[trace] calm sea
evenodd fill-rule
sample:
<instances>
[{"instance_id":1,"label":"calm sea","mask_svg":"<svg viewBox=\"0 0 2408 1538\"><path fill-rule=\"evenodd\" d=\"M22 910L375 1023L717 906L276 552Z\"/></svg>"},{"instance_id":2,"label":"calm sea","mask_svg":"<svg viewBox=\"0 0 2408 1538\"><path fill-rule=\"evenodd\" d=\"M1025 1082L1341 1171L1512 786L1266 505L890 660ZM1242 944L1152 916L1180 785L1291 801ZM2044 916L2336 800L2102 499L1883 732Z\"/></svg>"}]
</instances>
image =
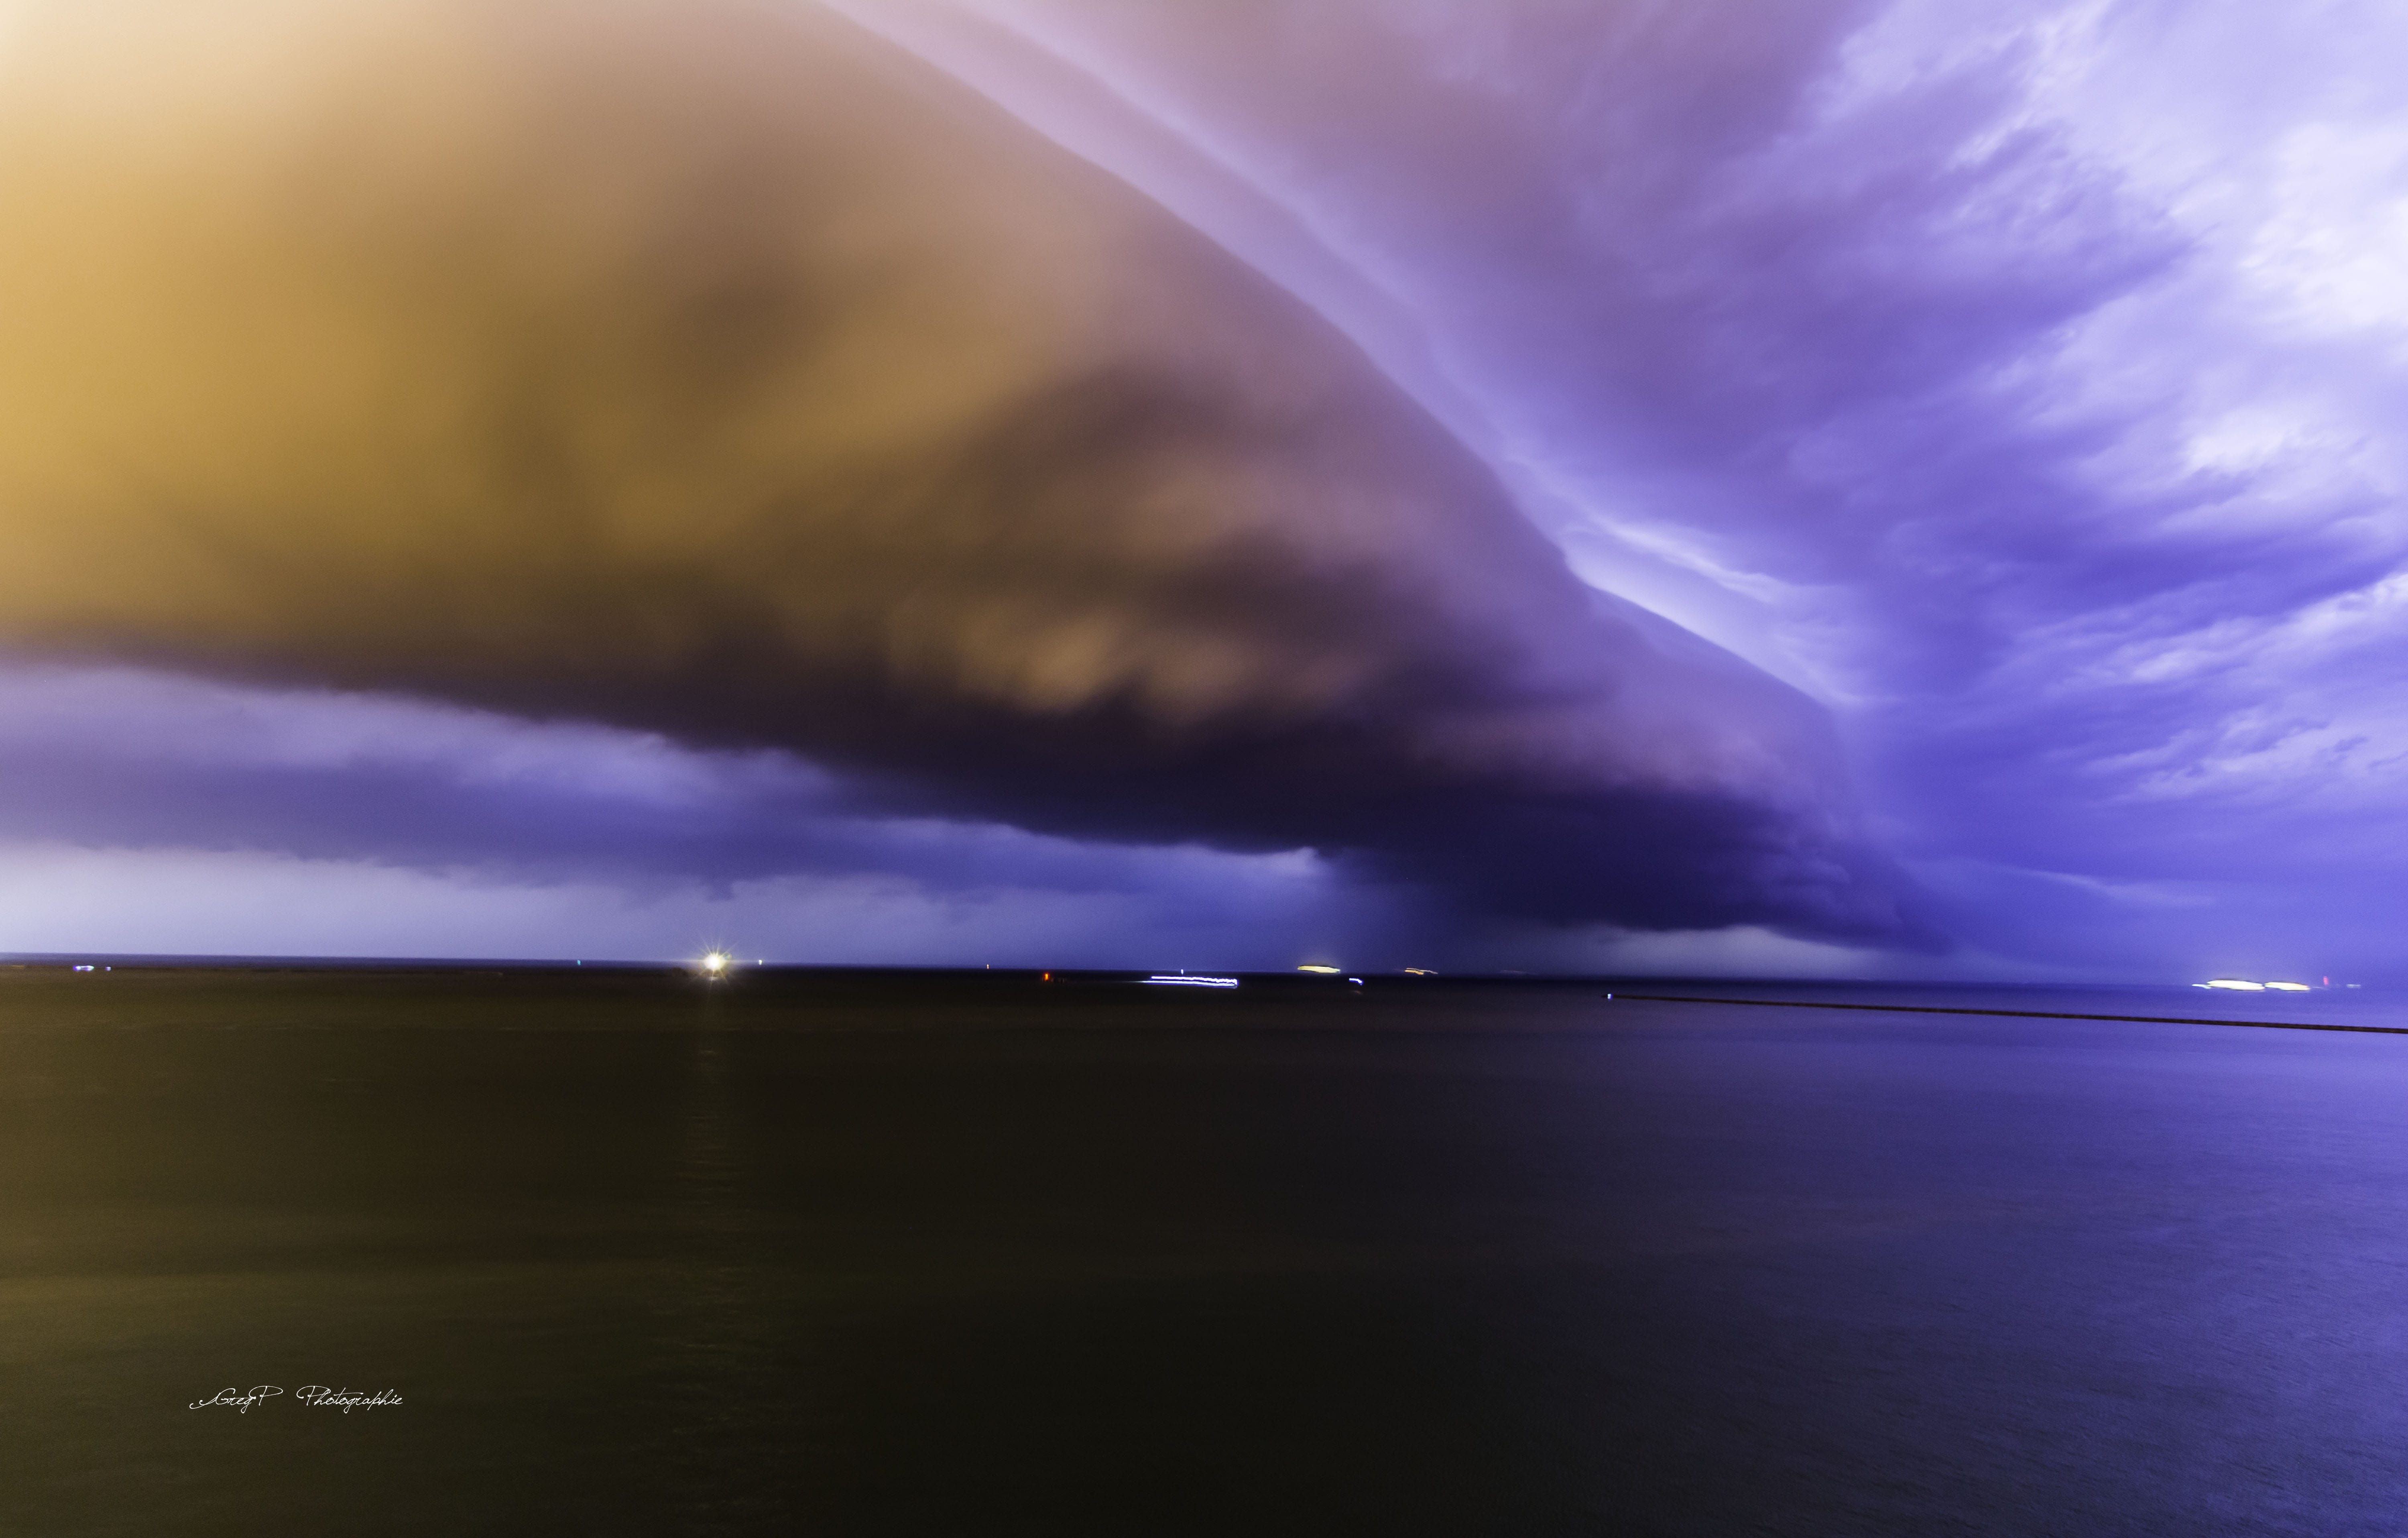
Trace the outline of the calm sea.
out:
<instances>
[{"instance_id":1,"label":"calm sea","mask_svg":"<svg viewBox=\"0 0 2408 1538\"><path fill-rule=\"evenodd\" d=\"M1254 980L1236 991L1147 989L1098 979L753 971L717 987L657 972L183 970L0 970L0 1530L14 1533L1632 1534L2397 1534L2408 1530L2408 1036L1631 1000L1629 992L2408 1026L2398 1001L2366 992L2222 999L2181 989L2103 992ZM310 1385L387 1404L305 1403ZM192 1404L268 1386L251 1409Z\"/></svg>"}]
</instances>

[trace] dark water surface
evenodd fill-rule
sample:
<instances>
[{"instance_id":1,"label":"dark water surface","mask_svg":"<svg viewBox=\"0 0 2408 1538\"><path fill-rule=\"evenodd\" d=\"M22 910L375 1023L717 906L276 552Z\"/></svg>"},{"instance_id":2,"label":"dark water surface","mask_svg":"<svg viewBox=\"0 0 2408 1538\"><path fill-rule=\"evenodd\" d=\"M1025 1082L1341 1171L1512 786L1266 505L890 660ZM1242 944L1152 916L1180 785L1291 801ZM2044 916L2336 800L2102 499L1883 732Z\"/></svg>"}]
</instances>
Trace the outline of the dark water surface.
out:
<instances>
[{"instance_id":1,"label":"dark water surface","mask_svg":"<svg viewBox=\"0 0 2408 1538\"><path fill-rule=\"evenodd\" d=\"M0 970L0 1528L21 1533L2402 1533L2408 1522L2408 1037L1612 1001L1593 986L1260 984L1219 994L983 978L752 974L716 990L664 974L119 971ZM2401 1023L2369 998L1922 992L1932 1001ZM403 1395L400 1406L342 1414L292 1397L311 1383ZM283 1386L250 1413L186 1407L223 1387Z\"/></svg>"}]
</instances>

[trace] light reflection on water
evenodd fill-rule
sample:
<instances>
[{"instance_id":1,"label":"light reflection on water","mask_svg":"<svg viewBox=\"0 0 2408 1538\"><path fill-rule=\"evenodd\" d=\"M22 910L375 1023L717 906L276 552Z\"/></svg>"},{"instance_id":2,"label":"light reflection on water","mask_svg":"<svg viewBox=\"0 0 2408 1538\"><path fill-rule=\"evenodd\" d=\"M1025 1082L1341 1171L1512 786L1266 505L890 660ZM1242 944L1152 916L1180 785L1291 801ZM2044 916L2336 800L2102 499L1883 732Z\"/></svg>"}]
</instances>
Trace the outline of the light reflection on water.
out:
<instances>
[{"instance_id":1,"label":"light reflection on water","mask_svg":"<svg viewBox=\"0 0 2408 1538\"><path fill-rule=\"evenodd\" d=\"M0 1524L29 1532L211 1531L261 1521L341 1523L348 1531L831 1531L2396 1532L2408 1411L2408 1037L1602 1001L1597 988L1251 983L1240 991L1041 988L1013 980L750 976L713 991L665 977L119 973L0 973L0 1430L12 1452ZM1715 985L1727 995L2408 1025L2383 995L2212 996L2190 990L1848 989ZM215 1387L260 1382L396 1388L403 1409L347 1418L275 1404L241 1416L183 1408Z\"/></svg>"}]
</instances>

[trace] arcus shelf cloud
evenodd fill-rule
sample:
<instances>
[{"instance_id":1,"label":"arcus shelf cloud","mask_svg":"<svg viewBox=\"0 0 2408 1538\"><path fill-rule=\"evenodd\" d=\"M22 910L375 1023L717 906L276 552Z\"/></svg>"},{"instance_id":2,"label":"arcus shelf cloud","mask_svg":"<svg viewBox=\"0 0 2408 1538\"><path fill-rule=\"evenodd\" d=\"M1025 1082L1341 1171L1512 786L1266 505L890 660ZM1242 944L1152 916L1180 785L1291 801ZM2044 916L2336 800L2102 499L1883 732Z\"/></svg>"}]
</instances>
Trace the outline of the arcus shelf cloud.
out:
<instances>
[{"instance_id":1,"label":"arcus shelf cloud","mask_svg":"<svg viewBox=\"0 0 2408 1538\"><path fill-rule=\"evenodd\" d=\"M30 6L0 42L1 747L17 792L3 825L30 948L280 950L271 914L302 891L327 949L458 949L453 917L513 954L674 954L696 925L788 958L1062 962L1285 966L1314 946L1377 963L2199 975L2372 965L2374 870L2390 847L2397 436L2369 404L2399 390L2384 233L2349 211L2400 189L2395 90L2372 79L2344 111L2281 90L2339 41L2284 37L2255 116L2186 96L2139 127L2129 91L2151 57L2209 80L2238 57L2183 20L2033 5L1966 23L1912 5L1802 6L1743 27L1730 7L1141 7L370 2ZM255 898L199 917L169 896L196 884Z\"/></svg>"}]
</instances>

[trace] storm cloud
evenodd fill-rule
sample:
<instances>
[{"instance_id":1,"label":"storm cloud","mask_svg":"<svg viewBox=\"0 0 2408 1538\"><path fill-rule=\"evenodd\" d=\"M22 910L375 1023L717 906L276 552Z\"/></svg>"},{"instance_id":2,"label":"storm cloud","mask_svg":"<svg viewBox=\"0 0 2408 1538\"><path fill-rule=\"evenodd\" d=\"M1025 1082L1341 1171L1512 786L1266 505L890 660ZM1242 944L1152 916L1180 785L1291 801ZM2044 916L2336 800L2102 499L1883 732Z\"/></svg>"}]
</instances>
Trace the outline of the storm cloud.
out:
<instances>
[{"instance_id":1,"label":"storm cloud","mask_svg":"<svg viewBox=\"0 0 2408 1538\"><path fill-rule=\"evenodd\" d=\"M1920 0L1698 3L1088 7L1052 0L854 7L1152 190L1338 321L1498 471L1584 573L1799 684L1833 710L1889 844L1944 898L1967 964L2163 978L2287 970L2396 979L2408 822L2400 661L2408 643L2408 88L2400 7L2028 0L1980 8Z\"/></svg>"},{"instance_id":2,"label":"storm cloud","mask_svg":"<svg viewBox=\"0 0 2408 1538\"><path fill-rule=\"evenodd\" d=\"M1799 935L1926 945L1902 878L1868 842L1828 719L1804 694L1693 633L1579 579L1484 462L1322 313L1135 190L896 46L819 9L728 5L380 3L361 6L118 4L36 7L0 54L0 640L22 658L136 666L277 686L373 692L659 734L698 751L798 755L826 778L807 796L736 797L751 831L657 841L661 868L752 873L765 862L875 864L812 820L976 820L1102 843L1317 851L1368 881L1418 886L1476 913L1647 929L1758 925ZM501 816L486 847L506 850L544 819ZM359 804L405 804L391 783Z\"/></svg>"}]
</instances>

